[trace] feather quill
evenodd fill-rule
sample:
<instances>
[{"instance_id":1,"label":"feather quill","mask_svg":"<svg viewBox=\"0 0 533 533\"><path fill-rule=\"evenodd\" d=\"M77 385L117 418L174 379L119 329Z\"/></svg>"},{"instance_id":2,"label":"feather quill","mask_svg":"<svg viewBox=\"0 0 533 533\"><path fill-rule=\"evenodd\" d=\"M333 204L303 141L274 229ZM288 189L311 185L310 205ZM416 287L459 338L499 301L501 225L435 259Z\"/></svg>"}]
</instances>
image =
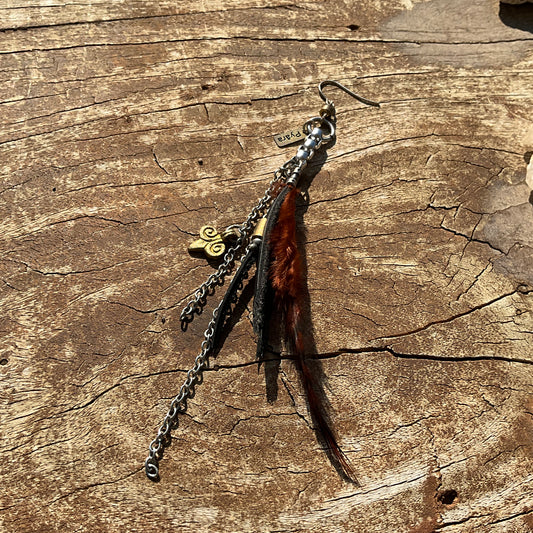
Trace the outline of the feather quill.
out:
<instances>
[{"instance_id":1,"label":"feather quill","mask_svg":"<svg viewBox=\"0 0 533 533\"><path fill-rule=\"evenodd\" d=\"M274 294L274 303L285 324L284 334L287 347L295 358L307 398L311 416L320 435L327 446L334 460L350 480L357 482L348 459L337 443L335 436L326 417L318 391L320 387L306 360L306 335L305 312L307 286L305 278L305 264L297 243L297 234L295 213L296 201L299 191L293 185L288 185L289 190L284 197L277 219L277 223L269 236L272 262L269 271L269 278Z\"/></svg>"}]
</instances>

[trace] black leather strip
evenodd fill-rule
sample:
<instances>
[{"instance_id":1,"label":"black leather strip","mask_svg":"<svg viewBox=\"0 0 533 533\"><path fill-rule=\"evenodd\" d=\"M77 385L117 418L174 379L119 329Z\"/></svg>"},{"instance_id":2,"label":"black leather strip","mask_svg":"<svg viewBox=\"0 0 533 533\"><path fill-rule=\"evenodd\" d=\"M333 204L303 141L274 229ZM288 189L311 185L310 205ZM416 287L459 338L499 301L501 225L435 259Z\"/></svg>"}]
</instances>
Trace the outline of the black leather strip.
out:
<instances>
[{"instance_id":1,"label":"black leather strip","mask_svg":"<svg viewBox=\"0 0 533 533\"><path fill-rule=\"evenodd\" d=\"M269 274L271 259L271 246L270 237L273 229L277 223L281 206L290 188L286 186L279 194L271 206L267 216L267 221L260 250L256 276L256 284L253 308L253 321L254 331L257 336L257 358L262 359L264 355L264 351L268 341L268 325L269 319L272 309L273 297Z\"/></svg>"},{"instance_id":2,"label":"black leather strip","mask_svg":"<svg viewBox=\"0 0 533 533\"><path fill-rule=\"evenodd\" d=\"M249 270L256 263L259 252L261 241L256 238L251 244L248 252L241 262L221 302L214 325L213 342L215 354L220 345L220 336L224 326L226 319L231 313L231 307L237 301L239 292L242 288L244 280L247 278Z\"/></svg>"}]
</instances>

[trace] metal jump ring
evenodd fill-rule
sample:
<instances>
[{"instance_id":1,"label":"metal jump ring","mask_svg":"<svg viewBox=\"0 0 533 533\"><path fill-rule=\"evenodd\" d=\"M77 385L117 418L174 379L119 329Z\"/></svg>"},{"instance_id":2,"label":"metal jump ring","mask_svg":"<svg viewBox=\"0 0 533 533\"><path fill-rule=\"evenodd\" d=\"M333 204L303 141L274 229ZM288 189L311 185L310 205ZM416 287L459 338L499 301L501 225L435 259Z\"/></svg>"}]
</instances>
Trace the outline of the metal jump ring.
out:
<instances>
[{"instance_id":1,"label":"metal jump ring","mask_svg":"<svg viewBox=\"0 0 533 533\"><path fill-rule=\"evenodd\" d=\"M328 134L324 132L322 138L323 142L327 142L335 137L335 127L334 123L330 121L323 117L317 116L312 118L305 123L303 127L305 134L309 135L314 127L319 123L320 127L325 126L330 129Z\"/></svg>"},{"instance_id":2,"label":"metal jump ring","mask_svg":"<svg viewBox=\"0 0 533 533\"><path fill-rule=\"evenodd\" d=\"M156 463L154 458L150 457L149 456L146 460L145 465L145 470L147 477L151 480L156 481L159 477L159 469Z\"/></svg>"}]
</instances>

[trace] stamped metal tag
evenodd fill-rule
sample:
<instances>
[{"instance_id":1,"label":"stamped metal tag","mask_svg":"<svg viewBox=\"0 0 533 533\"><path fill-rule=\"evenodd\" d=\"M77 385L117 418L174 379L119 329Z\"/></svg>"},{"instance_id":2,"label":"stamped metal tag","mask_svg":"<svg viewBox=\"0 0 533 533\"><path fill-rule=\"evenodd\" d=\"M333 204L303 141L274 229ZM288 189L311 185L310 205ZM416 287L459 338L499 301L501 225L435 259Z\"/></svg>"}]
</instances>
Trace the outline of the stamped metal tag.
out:
<instances>
[{"instance_id":1,"label":"stamped metal tag","mask_svg":"<svg viewBox=\"0 0 533 533\"><path fill-rule=\"evenodd\" d=\"M300 128L295 130L291 130L275 135L274 139L278 147L282 147L290 145L296 143L301 142L306 138L304 133Z\"/></svg>"}]
</instances>

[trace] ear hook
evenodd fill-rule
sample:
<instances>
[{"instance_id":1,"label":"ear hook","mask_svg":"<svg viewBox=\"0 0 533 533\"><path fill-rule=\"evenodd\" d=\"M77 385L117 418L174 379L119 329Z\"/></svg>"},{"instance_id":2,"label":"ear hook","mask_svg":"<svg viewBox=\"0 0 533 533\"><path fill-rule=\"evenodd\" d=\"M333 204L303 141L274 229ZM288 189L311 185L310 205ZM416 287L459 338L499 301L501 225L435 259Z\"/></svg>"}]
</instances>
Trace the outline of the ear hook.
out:
<instances>
[{"instance_id":1,"label":"ear hook","mask_svg":"<svg viewBox=\"0 0 533 533\"><path fill-rule=\"evenodd\" d=\"M332 104L331 100L326 97L323 92L323 88L326 86L334 86L342 90L354 98L363 103L371 106L380 107L380 104L362 97L353 92L338 82L333 80L326 80L321 82L318 86L318 91L321 98L327 104Z\"/></svg>"}]
</instances>

